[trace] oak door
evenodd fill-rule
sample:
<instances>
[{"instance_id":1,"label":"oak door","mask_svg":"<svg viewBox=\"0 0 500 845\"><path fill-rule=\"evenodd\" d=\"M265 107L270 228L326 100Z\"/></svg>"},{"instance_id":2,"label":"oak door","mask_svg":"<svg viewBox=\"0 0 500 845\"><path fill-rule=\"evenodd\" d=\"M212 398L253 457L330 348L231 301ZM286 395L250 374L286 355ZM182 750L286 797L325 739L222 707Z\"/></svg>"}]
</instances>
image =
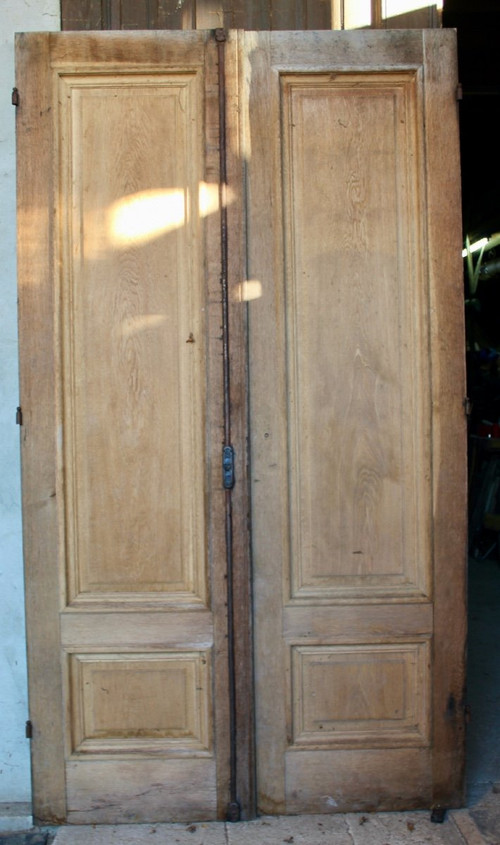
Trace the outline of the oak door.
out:
<instances>
[{"instance_id":1,"label":"oak door","mask_svg":"<svg viewBox=\"0 0 500 845\"><path fill-rule=\"evenodd\" d=\"M236 772L243 815L253 813L254 747L258 813L328 812L460 804L462 792L465 515L465 436L455 35L445 31L227 33L224 92L219 85L220 55L212 32L27 34L17 39L19 266L23 496L35 817L85 823L224 818ZM222 490L221 456L225 412L221 336L221 194L225 194L229 259L230 417L237 464L234 491ZM221 95L226 124L227 191L219 192ZM251 527L253 621L248 618L248 523ZM246 508L247 422L250 435L251 520ZM228 655L228 597L235 608L234 641ZM227 543L234 568L228 596ZM227 531L228 495L231 499L232 533ZM248 367L249 406L243 389ZM247 649L252 627L256 649Z\"/></svg>"},{"instance_id":2,"label":"oak door","mask_svg":"<svg viewBox=\"0 0 500 845\"><path fill-rule=\"evenodd\" d=\"M220 286L217 51L212 33L19 35L18 39L19 257L23 485L35 814L38 818L97 823L214 818L224 813L228 784L226 607L224 505L221 477L222 370L220 364Z\"/></svg>"},{"instance_id":3,"label":"oak door","mask_svg":"<svg viewBox=\"0 0 500 845\"><path fill-rule=\"evenodd\" d=\"M463 772L463 684L465 532L465 438L459 173L454 32L427 31L375 33L245 33L248 279L254 297L249 303L250 412L258 808L265 813L327 812L460 804Z\"/></svg>"}]
</instances>

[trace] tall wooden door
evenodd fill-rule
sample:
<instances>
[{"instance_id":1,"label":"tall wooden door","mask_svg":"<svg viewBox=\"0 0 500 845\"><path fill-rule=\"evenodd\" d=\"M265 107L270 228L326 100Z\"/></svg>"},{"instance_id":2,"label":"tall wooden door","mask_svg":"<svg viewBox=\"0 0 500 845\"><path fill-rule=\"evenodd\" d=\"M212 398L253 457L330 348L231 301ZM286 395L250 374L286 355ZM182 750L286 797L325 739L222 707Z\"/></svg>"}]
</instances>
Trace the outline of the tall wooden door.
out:
<instances>
[{"instance_id":1,"label":"tall wooden door","mask_svg":"<svg viewBox=\"0 0 500 845\"><path fill-rule=\"evenodd\" d=\"M102 823L223 818L235 784L244 815L253 813L253 740L259 812L316 812L460 804L463 769L463 700L465 489L460 233L454 33L438 31L383 33L229 33L222 51L212 32L28 34L17 39L19 264L23 495L35 817L44 820ZM254 653L249 652L245 425L249 420ZM228 412L237 463L234 491L222 487L221 450ZM228 249L230 356L221 332L221 235ZM242 388L249 368L249 415ZM219 186L224 149L227 190ZM255 738L249 702L256 701ZM248 316L248 347L241 340Z\"/></svg>"},{"instance_id":2,"label":"tall wooden door","mask_svg":"<svg viewBox=\"0 0 500 845\"><path fill-rule=\"evenodd\" d=\"M249 33L245 34L246 140L248 179L248 272L255 298L249 304L250 421L255 633L256 727L258 806L262 812L327 812L460 804L463 772L463 684L465 532L465 438L459 173L454 32L425 30L408 33Z\"/></svg>"},{"instance_id":3,"label":"tall wooden door","mask_svg":"<svg viewBox=\"0 0 500 845\"><path fill-rule=\"evenodd\" d=\"M224 494L221 488L222 406L217 48L212 33L21 35L17 38L19 178L19 262L23 481L31 717L33 725L33 771L36 818L83 822L212 818L223 815L228 798L228 703Z\"/></svg>"}]
</instances>

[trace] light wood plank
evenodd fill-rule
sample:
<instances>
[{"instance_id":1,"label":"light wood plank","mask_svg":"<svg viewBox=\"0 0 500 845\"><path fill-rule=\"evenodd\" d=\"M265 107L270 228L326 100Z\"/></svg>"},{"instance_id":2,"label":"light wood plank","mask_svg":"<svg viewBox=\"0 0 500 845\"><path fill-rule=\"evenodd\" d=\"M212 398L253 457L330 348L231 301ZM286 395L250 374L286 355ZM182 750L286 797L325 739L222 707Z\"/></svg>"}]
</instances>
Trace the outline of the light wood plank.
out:
<instances>
[{"instance_id":1,"label":"light wood plank","mask_svg":"<svg viewBox=\"0 0 500 845\"><path fill-rule=\"evenodd\" d=\"M279 105L276 97L277 73L268 65L271 36L266 33L245 33L245 79L248 87L244 131L244 148L248 162L247 203L248 272L250 281L257 282L260 295L249 303L250 372L251 468L253 559L253 579L255 622L256 739L257 757L258 811L265 813L285 813L285 776L283 762L286 746L284 727L289 724L289 701L283 669L287 657L282 637L282 574L285 570L289 543L286 526L287 498L285 457L287 453L284 390L285 334L283 293L282 286L273 281L283 279L283 255L275 246L282 232L282 192L277 186L277 175L280 171L280 151L278 133L267 130L269 126L278 127L280 122ZM271 502L274 514L272 530L263 529L262 521L269 512ZM273 696L260 696L258 689L273 689ZM260 467L269 468L262 479ZM267 217L263 225L262 213L265 208ZM265 634L262 625L263 619L267 620ZM272 790L262 785L272 784Z\"/></svg>"},{"instance_id":2,"label":"light wood plank","mask_svg":"<svg viewBox=\"0 0 500 845\"><path fill-rule=\"evenodd\" d=\"M220 257L213 234L218 231L218 116L216 48L210 33L170 34L68 33L20 38L21 84L34 112L20 124L20 154L46 163L43 189L28 163L26 171L33 181L20 187L21 240L20 279L23 350L22 395L29 435L33 419L38 422L45 447L35 437L29 440L41 454L25 453L25 515L35 506L35 516L26 526L27 573L34 566L44 573L30 617L30 647L37 651L39 639L48 647L30 667L30 693L34 717L34 786L36 807L44 820L104 821L97 792L115 795L113 818L123 820L149 776L147 756L175 755L176 782L193 782L193 805L176 788L164 794L159 767L138 818L163 820L189 812L223 817L228 796L227 673L224 501L220 477L220 426L222 418L218 284ZM119 246L105 216L124 198L148 199L156 191L177 191L184 207L167 232L148 232L139 244L136 227ZM169 686L162 714L143 698L142 679L148 687ZM122 790L113 764L132 754ZM166 325L155 343L149 333L159 316ZM44 266L34 286L32 248ZM32 195L33 184L45 202L37 220L33 214L40 201ZM164 451L180 455L180 465L163 461ZM117 707L108 707L104 689L114 690ZM184 727L185 739L171 735L173 722ZM67 812L65 816L63 747L66 756ZM55 647L60 609L63 640ZM146 125L153 145L144 145ZM53 208L58 222L50 229ZM61 662L66 668L61 686Z\"/></svg>"},{"instance_id":3,"label":"light wood plank","mask_svg":"<svg viewBox=\"0 0 500 845\"><path fill-rule=\"evenodd\" d=\"M141 762L143 778L139 788L136 779L136 764L133 759L104 762L85 762L71 761L68 766L68 823L83 824L91 816L96 819L96 824L103 824L167 822L189 822L213 819L216 813L215 762L211 759L186 761L180 770L177 760L155 760L143 758Z\"/></svg>"},{"instance_id":4,"label":"light wood plank","mask_svg":"<svg viewBox=\"0 0 500 845\"><path fill-rule=\"evenodd\" d=\"M120 612L120 627L113 616L102 612L83 612L66 611L61 614L61 641L64 649L74 649L80 646L96 652L103 648L129 649L135 647L139 649L156 649L164 647L175 648L209 648L213 643L213 625L212 614L207 610L194 612L186 611L179 613L169 611L165 612L155 609L154 613L141 611Z\"/></svg>"},{"instance_id":5,"label":"light wood plank","mask_svg":"<svg viewBox=\"0 0 500 845\"><path fill-rule=\"evenodd\" d=\"M381 642L406 636L428 635L433 629L433 611L431 603L421 604L351 604L345 605L335 604L335 613L327 606L312 605L303 607L289 606L284 609L283 635L288 641L297 643L309 640L320 642L334 641L339 642L372 642L376 640Z\"/></svg>"},{"instance_id":6,"label":"light wood plank","mask_svg":"<svg viewBox=\"0 0 500 845\"><path fill-rule=\"evenodd\" d=\"M244 173L244 159L241 144L241 101L243 88L240 33L230 32L226 44L225 65L227 176L230 201L228 208L228 289L229 299L231 438L235 453L235 486L231 494L233 543L232 554L233 572L234 640L236 679L236 723L237 793L246 818L253 817L255 810L255 762L254 739L253 666L251 555L251 541L249 520L248 385L248 303L244 298L243 287L246 271L246 243Z\"/></svg>"},{"instance_id":7,"label":"light wood plank","mask_svg":"<svg viewBox=\"0 0 500 845\"><path fill-rule=\"evenodd\" d=\"M286 761L291 813L324 813L402 811L407 809L407 801L401 794L401 784L407 784L407 790L416 796L415 809L427 809L432 799L427 767L427 755L424 749L393 749L389 757L387 750L373 749L368 751L350 750L324 751L319 755L314 752L288 752ZM382 767L385 771L383 787L378 782L378 773ZM344 784L349 784L353 787L348 794L344 791Z\"/></svg>"},{"instance_id":8,"label":"light wood plank","mask_svg":"<svg viewBox=\"0 0 500 845\"><path fill-rule=\"evenodd\" d=\"M464 710L466 621L467 522L466 508L467 486L465 391L465 350L460 183L457 174L459 170L459 150L457 88L456 35L448 30L442 32L426 31L422 33L425 52L427 85L429 91L426 130L426 145L430 177L428 192L429 213L428 218L430 293L433 427L432 431L433 467L435 633L437 643L434 662L434 711L436 715L434 735L434 803L460 807L463 803L465 722ZM439 156L435 139L443 126L447 126L446 157Z\"/></svg>"},{"instance_id":9,"label":"light wood plank","mask_svg":"<svg viewBox=\"0 0 500 845\"><path fill-rule=\"evenodd\" d=\"M20 93L20 104L16 113L17 126L18 268L20 365L20 401L23 411L21 442L24 547L29 680L30 684L30 718L34 726L32 745L32 775L36 788L33 800L33 816L57 824L65 817L62 682L58 643L58 615L61 594L59 571L61 537L58 530L62 486L60 473L61 457L57 437L57 397L52 376L56 367L57 350L54 344L55 296L53 281L56 266L52 246L55 240L52 172L53 134L49 46L46 35L16 35L16 84Z\"/></svg>"},{"instance_id":10,"label":"light wood plank","mask_svg":"<svg viewBox=\"0 0 500 845\"><path fill-rule=\"evenodd\" d=\"M230 755L227 638L228 631L227 610L227 553L225 529L225 495L222 485L221 465L223 442L223 383L221 317L221 290L220 211L217 205L217 213L205 217L207 322L208 329L207 346L207 383L212 399L208 412L207 483L212 497L217 518L210 535L210 590L214 629L214 653L219 656L217 671L214 676L215 732L218 752L217 779L217 818L224 819L229 801ZM219 143L219 106L218 57L215 43L211 34L212 44L205 57L207 82L205 104L205 182L218 189L220 174Z\"/></svg>"}]
</instances>

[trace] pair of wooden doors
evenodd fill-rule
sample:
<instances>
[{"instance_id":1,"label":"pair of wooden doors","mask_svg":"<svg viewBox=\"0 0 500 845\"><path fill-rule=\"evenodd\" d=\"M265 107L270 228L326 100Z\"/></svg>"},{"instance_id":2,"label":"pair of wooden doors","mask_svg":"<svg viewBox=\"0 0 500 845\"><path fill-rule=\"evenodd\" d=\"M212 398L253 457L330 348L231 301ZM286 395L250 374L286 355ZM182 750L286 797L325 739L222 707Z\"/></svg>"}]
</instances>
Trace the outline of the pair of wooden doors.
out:
<instances>
[{"instance_id":1,"label":"pair of wooden doors","mask_svg":"<svg viewBox=\"0 0 500 845\"><path fill-rule=\"evenodd\" d=\"M87 823L223 818L233 796L241 803L242 815L455 806L462 802L465 531L465 427L455 33L426 30L406 32L227 32L222 47L211 32L22 34L17 37L19 284L23 489L34 810L37 819ZM229 429L235 457L235 486L223 487L222 452Z\"/></svg>"}]
</instances>

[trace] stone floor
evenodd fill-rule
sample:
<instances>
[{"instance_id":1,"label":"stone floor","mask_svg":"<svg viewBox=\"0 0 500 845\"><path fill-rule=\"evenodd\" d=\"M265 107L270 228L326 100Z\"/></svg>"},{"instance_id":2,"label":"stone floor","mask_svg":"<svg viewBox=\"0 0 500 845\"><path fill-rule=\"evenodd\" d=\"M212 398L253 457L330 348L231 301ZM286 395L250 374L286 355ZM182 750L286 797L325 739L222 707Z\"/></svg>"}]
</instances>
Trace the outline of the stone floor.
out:
<instances>
[{"instance_id":1,"label":"stone floor","mask_svg":"<svg viewBox=\"0 0 500 845\"><path fill-rule=\"evenodd\" d=\"M327 816L262 817L254 821L235 824L213 823L185 825L132 825L59 828L52 845L283 845L371 845L485 845L486 841L466 810L448 813L442 824L432 823L429 813L424 812L331 815Z\"/></svg>"}]
</instances>

